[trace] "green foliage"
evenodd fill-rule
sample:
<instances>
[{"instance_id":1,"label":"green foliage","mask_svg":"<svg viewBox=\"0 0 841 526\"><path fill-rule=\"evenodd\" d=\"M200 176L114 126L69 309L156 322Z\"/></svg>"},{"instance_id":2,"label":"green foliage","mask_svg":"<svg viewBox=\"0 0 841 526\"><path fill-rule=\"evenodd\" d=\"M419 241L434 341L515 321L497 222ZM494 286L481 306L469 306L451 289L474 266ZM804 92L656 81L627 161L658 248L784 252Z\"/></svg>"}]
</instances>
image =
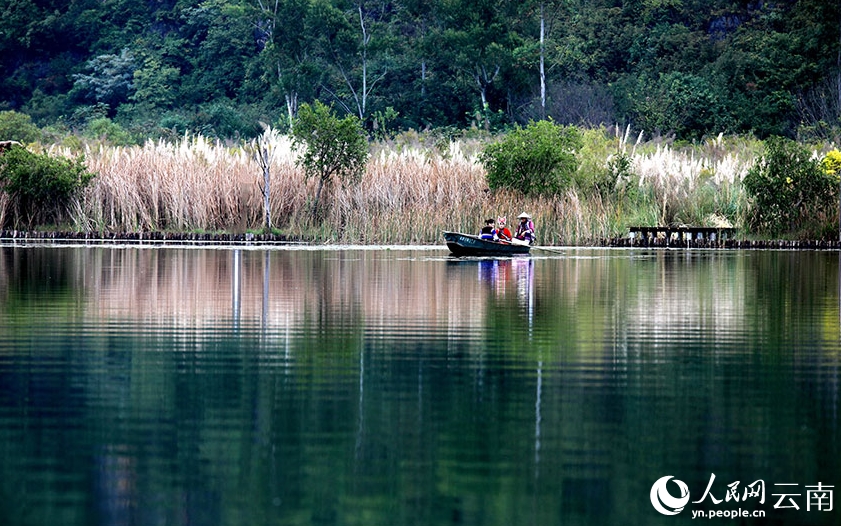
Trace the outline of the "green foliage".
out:
<instances>
[{"instance_id":1,"label":"green foliage","mask_svg":"<svg viewBox=\"0 0 841 526\"><path fill-rule=\"evenodd\" d=\"M806 148L793 141L778 137L771 137L766 141L764 154L749 171L743 182L746 190L752 199L751 227L760 233L773 235L788 234L807 236L821 236L826 230L826 226L834 221L838 196L838 176L821 168L820 164Z\"/></svg>"},{"instance_id":2,"label":"green foliage","mask_svg":"<svg viewBox=\"0 0 841 526\"><path fill-rule=\"evenodd\" d=\"M316 100L313 105L303 104L299 109L298 116L292 131L293 144L296 149L303 152L297 162L304 170L307 177L318 178L319 184L313 207L313 215L317 210L323 185L337 177L343 180L358 181L363 174L368 156L368 146L366 136L360 120L350 113L343 118L337 117L331 108Z\"/></svg>"},{"instance_id":3,"label":"green foliage","mask_svg":"<svg viewBox=\"0 0 841 526\"><path fill-rule=\"evenodd\" d=\"M374 138L378 140L385 140L391 138L391 133L390 128L399 115L399 113L395 111L393 107L389 106L383 111L375 111L371 120Z\"/></svg>"},{"instance_id":4,"label":"green foliage","mask_svg":"<svg viewBox=\"0 0 841 526\"><path fill-rule=\"evenodd\" d=\"M579 167L574 177L574 186L586 196L598 195L606 197L616 192L625 181L632 176L631 157L625 153L625 149L622 145L622 137L615 137L615 132L608 133L604 127L581 130L583 145L576 154L580 162ZM627 171L622 171L624 161Z\"/></svg>"},{"instance_id":5,"label":"green foliage","mask_svg":"<svg viewBox=\"0 0 841 526\"><path fill-rule=\"evenodd\" d=\"M135 102L165 108L170 107L175 101L177 93L175 89L180 75L180 69L171 65L166 65L156 58L148 58L144 63L143 67L136 69L133 74L133 83L135 90L130 99Z\"/></svg>"},{"instance_id":6,"label":"green foliage","mask_svg":"<svg viewBox=\"0 0 841 526\"><path fill-rule=\"evenodd\" d=\"M35 142L41 139L41 131L32 121L30 116L25 114L12 111L2 111L0 114L0 141L11 140L27 143Z\"/></svg>"},{"instance_id":7,"label":"green foliage","mask_svg":"<svg viewBox=\"0 0 841 526\"><path fill-rule=\"evenodd\" d=\"M577 128L557 125L549 121L531 122L526 128L517 127L497 142L487 146L480 155L480 160L486 169L488 185L491 189L506 188L518 190L527 195L558 194L568 186L579 165L576 153L582 143L581 133Z\"/></svg>"},{"instance_id":8,"label":"green foliage","mask_svg":"<svg viewBox=\"0 0 841 526\"><path fill-rule=\"evenodd\" d=\"M55 2L7 1L0 22L0 108L27 112L40 128L64 122L82 107L101 102L124 128L157 135L154 123L173 111L191 132L256 136L260 128L232 124L230 116L212 115L208 108L228 106L244 113L248 121L283 122L283 130L290 129L299 105L323 98L365 120L369 131L387 121L387 134L441 127L476 128L493 133L548 116L559 123L586 126L629 122L634 128L692 140L721 132L792 135L799 129L811 133L838 132L837 111L822 111L823 100L837 99L838 89L818 89L838 74L840 3L821 0L777 2L689 1L684 0L503 2L499 0L442 0L370 3L341 0L227 0L135 2L127 0ZM541 82L539 65L544 64L545 83Z\"/></svg>"},{"instance_id":9,"label":"green foliage","mask_svg":"<svg viewBox=\"0 0 841 526\"><path fill-rule=\"evenodd\" d=\"M133 79L136 66L134 55L127 47L119 55L109 54L97 56L86 63L91 74L74 74L76 88L87 95L90 99L113 106L127 100L134 88Z\"/></svg>"},{"instance_id":10,"label":"green foliage","mask_svg":"<svg viewBox=\"0 0 841 526\"><path fill-rule=\"evenodd\" d=\"M113 145L117 145L122 146L131 144L134 142L129 132L107 117L100 117L88 122L84 135L107 142Z\"/></svg>"},{"instance_id":11,"label":"green foliage","mask_svg":"<svg viewBox=\"0 0 841 526\"><path fill-rule=\"evenodd\" d=\"M649 133L674 133L678 139L698 139L708 131L725 132L730 131L734 126L722 102L721 89L715 85L713 80L695 75L678 72L659 75L656 79L645 75L635 78L626 79L617 85L617 91L622 94L621 108L633 121L635 126Z\"/></svg>"},{"instance_id":12,"label":"green foliage","mask_svg":"<svg viewBox=\"0 0 841 526\"><path fill-rule=\"evenodd\" d=\"M232 101L223 98L207 104L200 105L197 112L194 116L190 126L191 130L197 130L204 135L221 138L232 138L242 136L250 137L256 135L259 128L257 124L258 119L248 113L242 108L237 108Z\"/></svg>"},{"instance_id":13,"label":"green foliage","mask_svg":"<svg viewBox=\"0 0 841 526\"><path fill-rule=\"evenodd\" d=\"M14 146L0 156L0 189L9 196L15 225L25 222L28 228L39 222L51 222L60 220L71 200L90 182L95 175L87 171L83 158L69 159L52 157L46 154L35 154L20 146ZM5 227L5 209L0 215L4 220L0 222Z\"/></svg>"},{"instance_id":14,"label":"green foliage","mask_svg":"<svg viewBox=\"0 0 841 526\"><path fill-rule=\"evenodd\" d=\"M627 193L631 187L630 183L636 180L636 176L633 172L632 161L631 157L625 152L618 152L608 158L606 169L599 178L595 179L595 188L602 197L606 197L614 194L620 188Z\"/></svg>"}]
</instances>

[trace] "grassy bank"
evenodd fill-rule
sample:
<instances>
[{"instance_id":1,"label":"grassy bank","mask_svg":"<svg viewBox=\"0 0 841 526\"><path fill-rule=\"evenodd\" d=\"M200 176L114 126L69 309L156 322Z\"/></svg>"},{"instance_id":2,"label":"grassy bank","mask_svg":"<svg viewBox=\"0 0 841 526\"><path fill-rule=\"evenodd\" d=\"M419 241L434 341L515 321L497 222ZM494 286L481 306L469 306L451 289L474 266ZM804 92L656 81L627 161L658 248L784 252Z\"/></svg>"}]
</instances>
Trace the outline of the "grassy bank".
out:
<instances>
[{"instance_id":1,"label":"grassy bank","mask_svg":"<svg viewBox=\"0 0 841 526\"><path fill-rule=\"evenodd\" d=\"M585 145L579 153L581 164L574 185L560 196L527 198L513 191L489 192L482 167L476 160L482 141L444 141L428 146L418 135L406 135L385 143L374 144L365 175L359 184L326 188L324 215L314 218L311 211L317 181L307 180L295 164L296 156L287 137L277 137L271 173L271 208L275 228L283 234L316 242L379 243L438 243L442 230L477 231L483 218L506 215L512 225L520 212L527 211L534 217L542 244L581 244L596 239L623 236L630 225L682 224L741 227L746 202L740 182L760 152L761 144L750 139L721 137L694 145L678 146L667 141L628 136L627 132L602 129L585 131ZM177 142L149 141L144 146L122 147L87 145L84 152L89 169L99 174L71 210L68 218L74 230L131 232L152 231L246 232L259 230L262 223L261 168L244 147L221 144L202 137L186 137ZM77 152L54 145L50 153L72 156Z\"/></svg>"}]
</instances>

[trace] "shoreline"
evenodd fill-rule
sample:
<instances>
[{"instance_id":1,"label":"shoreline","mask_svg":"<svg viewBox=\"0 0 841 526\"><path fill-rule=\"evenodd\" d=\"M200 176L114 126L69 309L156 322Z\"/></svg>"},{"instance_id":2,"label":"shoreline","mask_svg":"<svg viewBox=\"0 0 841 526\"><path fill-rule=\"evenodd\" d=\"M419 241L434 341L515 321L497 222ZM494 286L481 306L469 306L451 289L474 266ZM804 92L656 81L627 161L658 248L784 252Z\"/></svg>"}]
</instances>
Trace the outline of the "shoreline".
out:
<instances>
[{"instance_id":1,"label":"shoreline","mask_svg":"<svg viewBox=\"0 0 841 526\"><path fill-rule=\"evenodd\" d=\"M701 239L678 239L656 238L651 239L643 238L616 238L614 239L602 240L602 244L597 246L624 248L652 248L675 249L713 249L754 250L771 249L782 250L841 250L841 240L762 240L728 239L717 240Z\"/></svg>"},{"instance_id":2,"label":"shoreline","mask_svg":"<svg viewBox=\"0 0 841 526\"><path fill-rule=\"evenodd\" d=\"M137 245L164 245L173 243L203 245L288 245L309 244L308 242L277 234L247 233L203 233L181 232L108 232L94 231L84 232L62 231L32 231L0 230L0 245L35 242L46 244L80 244L103 245L115 243Z\"/></svg>"},{"instance_id":3,"label":"shoreline","mask_svg":"<svg viewBox=\"0 0 841 526\"><path fill-rule=\"evenodd\" d=\"M244 233L141 232L114 232L32 231L0 230L0 246L6 246L30 243L63 245L70 244L81 244L100 246L112 244L146 246L161 246L173 244L184 244L202 246L328 246L332 244L316 243L280 234ZM637 248L759 250L764 249L787 250L841 250L841 240L788 240L692 239L623 237L621 238L601 239L581 244L552 246L556 248ZM334 243L340 245L352 247L356 244Z\"/></svg>"}]
</instances>

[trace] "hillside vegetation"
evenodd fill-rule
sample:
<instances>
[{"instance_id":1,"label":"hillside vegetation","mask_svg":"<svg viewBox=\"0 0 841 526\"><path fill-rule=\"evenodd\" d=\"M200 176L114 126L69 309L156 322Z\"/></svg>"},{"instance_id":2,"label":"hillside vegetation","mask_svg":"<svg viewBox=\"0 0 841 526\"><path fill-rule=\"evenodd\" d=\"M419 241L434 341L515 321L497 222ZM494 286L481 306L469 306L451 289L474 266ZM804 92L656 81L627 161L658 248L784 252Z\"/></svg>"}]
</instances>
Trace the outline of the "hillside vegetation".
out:
<instances>
[{"instance_id":1,"label":"hillside vegetation","mask_svg":"<svg viewBox=\"0 0 841 526\"><path fill-rule=\"evenodd\" d=\"M319 100L361 119L371 138L384 138L400 131L441 129L454 136L469 126L494 131L550 117L557 123L591 127L618 124L648 134L695 140L717 133L832 140L838 135L840 110L841 10L838 3L821 0L569 0L541 1L463 0L399 1L327 0L227 0L138 2L134 0L15 0L0 8L0 108L30 115L36 125L60 137L69 129L125 144L142 144L147 137L179 137L187 132L218 138L250 138L260 134L259 120L286 131L301 104Z\"/></svg>"}]
</instances>

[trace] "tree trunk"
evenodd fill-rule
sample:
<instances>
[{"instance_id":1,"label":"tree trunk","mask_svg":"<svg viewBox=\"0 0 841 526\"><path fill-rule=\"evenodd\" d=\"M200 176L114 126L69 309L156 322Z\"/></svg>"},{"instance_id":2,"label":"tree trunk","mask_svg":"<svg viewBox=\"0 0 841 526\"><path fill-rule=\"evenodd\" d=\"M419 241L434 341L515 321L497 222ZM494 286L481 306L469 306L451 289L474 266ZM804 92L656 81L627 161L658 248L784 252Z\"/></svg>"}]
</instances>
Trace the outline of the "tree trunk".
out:
<instances>
[{"instance_id":1,"label":"tree trunk","mask_svg":"<svg viewBox=\"0 0 841 526\"><path fill-rule=\"evenodd\" d=\"M263 190L264 206L265 220L264 229L265 233L270 233L272 228L270 204L270 163L268 153L264 146L261 150L261 155L264 159L263 166Z\"/></svg>"},{"instance_id":2,"label":"tree trunk","mask_svg":"<svg viewBox=\"0 0 841 526\"><path fill-rule=\"evenodd\" d=\"M264 229L266 233L271 232L272 224L270 205L270 175L276 137L276 132L267 125L264 124L264 133L254 141L252 150L254 159L262 169L262 182L260 189L263 197L264 219Z\"/></svg>"},{"instance_id":3,"label":"tree trunk","mask_svg":"<svg viewBox=\"0 0 841 526\"><path fill-rule=\"evenodd\" d=\"M316 193L315 199L313 204L312 213L311 211L313 222L317 218L317 214L320 200L320 196L324 185L324 178L319 178L319 182Z\"/></svg>"},{"instance_id":4,"label":"tree trunk","mask_svg":"<svg viewBox=\"0 0 841 526\"><path fill-rule=\"evenodd\" d=\"M298 96L297 92L292 91L288 91L285 96L286 101L289 130L291 130L293 126L294 122L294 117L297 111L298 105Z\"/></svg>"},{"instance_id":5,"label":"tree trunk","mask_svg":"<svg viewBox=\"0 0 841 526\"><path fill-rule=\"evenodd\" d=\"M545 5L542 1L540 7L540 48L539 65L541 101L541 118L545 120L546 114L546 83L544 62L545 52Z\"/></svg>"},{"instance_id":6,"label":"tree trunk","mask_svg":"<svg viewBox=\"0 0 841 526\"><path fill-rule=\"evenodd\" d=\"M425 98L426 94L426 69L427 65L425 60L421 60L421 98Z\"/></svg>"},{"instance_id":7,"label":"tree trunk","mask_svg":"<svg viewBox=\"0 0 841 526\"><path fill-rule=\"evenodd\" d=\"M358 6L362 36L362 79L361 102L361 107L359 113L360 120L363 120L366 113L366 106L368 90L367 83L367 49L370 39L365 26L361 3Z\"/></svg>"}]
</instances>

